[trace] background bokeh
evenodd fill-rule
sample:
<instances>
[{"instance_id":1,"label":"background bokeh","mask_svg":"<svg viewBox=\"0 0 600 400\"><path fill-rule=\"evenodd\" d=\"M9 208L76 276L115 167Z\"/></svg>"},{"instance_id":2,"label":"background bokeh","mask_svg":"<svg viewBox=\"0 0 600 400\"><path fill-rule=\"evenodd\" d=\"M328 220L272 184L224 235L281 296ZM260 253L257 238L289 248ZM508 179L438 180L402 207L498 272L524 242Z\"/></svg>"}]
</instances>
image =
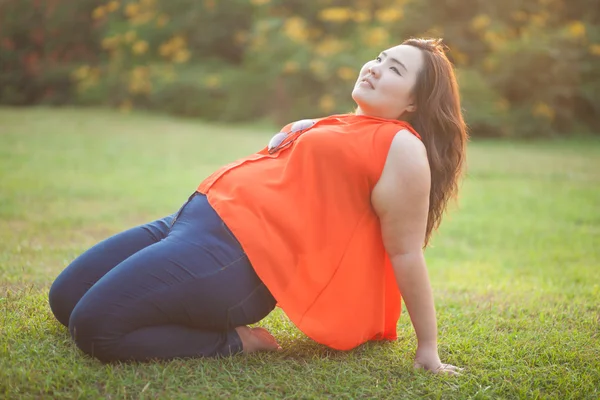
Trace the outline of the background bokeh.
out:
<instances>
[{"instance_id":1,"label":"background bokeh","mask_svg":"<svg viewBox=\"0 0 600 400\"><path fill-rule=\"evenodd\" d=\"M597 0L449 0L441 2L436 0L151 0L5 0L0 3L0 105L100 105L118 108L125 112L135 108L229 122L269 118L281 124L299 118L352 111L353 103L350 94L360 66L384 49L412 36L443 37L458 72L466 118L473 136L553 136L600 132L600 7Z\"/></svg>"}]
</instances>

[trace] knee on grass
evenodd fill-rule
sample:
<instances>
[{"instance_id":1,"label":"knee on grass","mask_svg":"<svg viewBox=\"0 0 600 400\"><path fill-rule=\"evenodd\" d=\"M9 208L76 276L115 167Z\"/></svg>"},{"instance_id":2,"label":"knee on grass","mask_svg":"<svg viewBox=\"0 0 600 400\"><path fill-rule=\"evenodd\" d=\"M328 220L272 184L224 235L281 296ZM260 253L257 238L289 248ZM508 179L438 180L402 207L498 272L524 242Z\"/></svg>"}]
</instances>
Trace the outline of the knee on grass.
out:
<instances>
[{"instance_id":1,"label":"knee on grass","mask_svg":"<svg viewBox=\"0 0 600 400\"><path fill-rule=\"evenodd\" d=\"M49 306L55 317L61 324L68 327L71 314L81 296L75 292L71 281L58 277L53 283L49 291L48 296Z\"/></svg>"},{"instance_id":2,"label":"knee on grass","mask_svg":"<svg viewBox=\"0 0 600 400\"><path fill-rule=\"evenodd\" d=\"M75 307L70 317L68 327L71 336L78 348L86 354L103 362L107 362L120 361L117 350L117 343L119 339L119 335L111 331L111 326L114 326L113 322L107 320L98 313Z\"/></svg>"}]
</instances>

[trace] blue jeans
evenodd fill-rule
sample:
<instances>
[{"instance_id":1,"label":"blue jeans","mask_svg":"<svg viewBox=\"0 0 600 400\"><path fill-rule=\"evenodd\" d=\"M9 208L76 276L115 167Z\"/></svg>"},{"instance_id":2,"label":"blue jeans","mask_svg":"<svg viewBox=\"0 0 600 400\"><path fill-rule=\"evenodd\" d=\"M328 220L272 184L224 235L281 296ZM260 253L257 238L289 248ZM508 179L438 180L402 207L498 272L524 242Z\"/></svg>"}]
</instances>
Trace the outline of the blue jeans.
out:
<instances>
[{"instance_id":1,"label":"blue jeans","mask_svg":"<svg viewBox=\"0 0 600 400\"><path fill-rule=\"evenodd\" d=\"M56 279L49 292L50 306L58 321L67 326L74 341L82 351L105 362L118 361L145 361L155 359L226 356L242 352L242 343L234 327L258 322L274 309L276 302L272 295L255 273L239 242L212 208L204 195L195 193L176 214L126 231L109 238L93 247L74 260Z\"/></svg>"}]
</instances>

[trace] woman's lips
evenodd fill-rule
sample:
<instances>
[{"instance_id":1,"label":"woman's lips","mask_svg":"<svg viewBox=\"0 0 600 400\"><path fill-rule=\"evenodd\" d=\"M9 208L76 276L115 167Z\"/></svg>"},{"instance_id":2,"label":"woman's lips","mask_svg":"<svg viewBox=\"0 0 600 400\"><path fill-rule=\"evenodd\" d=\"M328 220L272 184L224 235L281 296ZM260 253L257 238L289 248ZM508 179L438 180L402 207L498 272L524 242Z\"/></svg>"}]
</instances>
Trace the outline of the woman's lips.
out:
<instances>
[{"instance_id":1,"label":"woman's lips","mask_svg":"<svg viewBox=\"0 0 600 400\"><path fill-rule=\"evenodd\" d=\"M364 78L360 83L362 85L370 87L372 89L374 89L374 87L372 83L368 78Z\"/></svg>"}]
</instances>

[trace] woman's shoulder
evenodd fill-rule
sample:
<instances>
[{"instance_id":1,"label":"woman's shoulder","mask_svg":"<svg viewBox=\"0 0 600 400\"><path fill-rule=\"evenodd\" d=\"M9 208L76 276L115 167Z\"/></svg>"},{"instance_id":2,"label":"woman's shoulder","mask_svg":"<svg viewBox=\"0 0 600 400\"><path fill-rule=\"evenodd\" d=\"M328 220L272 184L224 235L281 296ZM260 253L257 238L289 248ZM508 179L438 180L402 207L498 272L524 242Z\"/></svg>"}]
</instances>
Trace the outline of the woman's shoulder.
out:
<instances>
[{"instance_id":1,"label":"woman's shoulder","mask_svg":"<svg viewBox=\"0 0 600 400\"><path fill-rule=\"evenodd\" d=\"M410 166L410 168L429 168L426 148L424 144L421 140L411 129L405 127L399 129L393 138L390 147L387 158L388 161L400 169L406 168Z\"/></svg>"},{"instance_id":2,"label":"woman's shoulder","mask_svg":"<svg viewBox=\"0 0 600 400\"><path fill-rule=\"evenodd\" d=\"M430 169L426 149L424 145L413 133L406 129L401 129L396 134L393 139L388 153L386 159L383 170L377 183L374 188L372 195L372 201L380 206L380 210L387 209L382 205L391 204L397 200L402 195L407 195L408 192L414 192L416 197L429 193L430 177Z\"/></svg>"}]
</instances>

